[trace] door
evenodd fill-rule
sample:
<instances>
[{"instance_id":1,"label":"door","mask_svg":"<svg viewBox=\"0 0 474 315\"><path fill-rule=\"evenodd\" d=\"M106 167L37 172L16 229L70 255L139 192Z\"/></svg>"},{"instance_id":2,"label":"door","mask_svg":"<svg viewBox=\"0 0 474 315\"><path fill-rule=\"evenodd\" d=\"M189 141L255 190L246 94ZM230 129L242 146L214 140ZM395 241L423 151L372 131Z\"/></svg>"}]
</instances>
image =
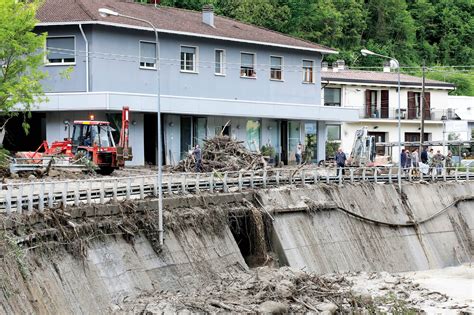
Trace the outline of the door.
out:
<instances>
[{"instance_id":1,"label":"door","mask_svg":"<svg viewBox=\"0 0 474 315\"><path fill-rule=\"evenodd\" d=\"M389 118L389 91L387 90L382 90L381 93L381 118Z\"/></svg>"},{"instance_id":2,"label":"door","mask_svg":"<svg viewBox=\"0 0 474 315\"><path fill-rule=\"evenodd\" d=\"M280 133L281 153L281 161L285 164L283 165L288 165L288 121L281 121L280 126Z\"/></svg>"}]
</instances>

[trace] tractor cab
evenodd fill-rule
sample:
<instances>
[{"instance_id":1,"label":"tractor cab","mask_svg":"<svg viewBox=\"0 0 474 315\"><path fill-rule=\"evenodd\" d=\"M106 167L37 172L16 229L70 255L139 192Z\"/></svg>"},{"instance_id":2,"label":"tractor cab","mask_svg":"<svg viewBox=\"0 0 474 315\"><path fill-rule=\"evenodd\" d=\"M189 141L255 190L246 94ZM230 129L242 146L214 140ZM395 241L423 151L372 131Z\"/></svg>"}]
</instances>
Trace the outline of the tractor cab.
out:
<instances>
[{"instance_id":1,"label":"tractor cab","mask_svg":"<svg viewBox=\"0 0 474 315\"><path fill-rule=\"evenodd\" d=\"M110 127L110 123L105 121L74 121L72 139L72 152L75 154L82 150L88 151L95 147L96 147L101 151L106 151L110 148L115 148L115 145L112 134L113 128Z\"/></svg>"}]
</instances>

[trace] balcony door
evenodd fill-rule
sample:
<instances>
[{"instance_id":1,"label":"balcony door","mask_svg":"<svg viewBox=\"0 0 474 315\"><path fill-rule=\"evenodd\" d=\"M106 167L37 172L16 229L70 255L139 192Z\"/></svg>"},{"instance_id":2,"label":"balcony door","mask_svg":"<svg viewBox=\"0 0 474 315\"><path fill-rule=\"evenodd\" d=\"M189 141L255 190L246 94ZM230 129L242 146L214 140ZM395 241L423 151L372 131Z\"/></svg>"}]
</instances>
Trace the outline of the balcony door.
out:
<instances>
[{"instance_id":1,"label":"balcony door","mask_svg":"<svg viewBox=\"0 0 474 315\"><path fill-rule=\"evenodd\" d=\"M421 93L419 92L414 92L410 91L407 93L408 115L408 119L420 119L421 117ZM429 92L425 92L424 103L424 109L425 117L426 121L431 119L430 102L430 94Z\"/></svg>"}]
</instances>

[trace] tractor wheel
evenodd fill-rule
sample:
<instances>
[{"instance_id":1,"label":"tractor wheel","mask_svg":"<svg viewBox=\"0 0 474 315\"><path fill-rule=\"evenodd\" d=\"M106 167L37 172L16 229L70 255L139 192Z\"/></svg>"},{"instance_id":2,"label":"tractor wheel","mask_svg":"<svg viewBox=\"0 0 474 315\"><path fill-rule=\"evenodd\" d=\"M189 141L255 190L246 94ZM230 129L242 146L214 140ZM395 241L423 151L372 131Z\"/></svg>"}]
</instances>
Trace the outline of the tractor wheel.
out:
<instances>
[{"instance_id":1,"label":"tractor wheel","mask_svg":"<svg viewBox=\"0 0 474 315\"><path fill-rule=\"evenodd\" d=\"M114 172L114 168L110 167L100 167L97 171L98 174L105 175L109 175L113 173Z\"/></svg>"}]
</instances>

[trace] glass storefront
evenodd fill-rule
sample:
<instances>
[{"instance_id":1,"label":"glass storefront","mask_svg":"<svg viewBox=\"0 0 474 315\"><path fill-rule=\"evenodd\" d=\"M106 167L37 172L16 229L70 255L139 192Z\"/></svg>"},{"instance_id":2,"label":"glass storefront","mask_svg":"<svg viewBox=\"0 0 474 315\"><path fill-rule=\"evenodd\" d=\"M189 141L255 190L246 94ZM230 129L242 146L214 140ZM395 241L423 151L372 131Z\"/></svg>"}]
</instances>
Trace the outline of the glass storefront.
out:
<instances>
[{"instance_id":1,"label":"glass storefront","mask_svg":"<svg viewBox=\"0 0 474 315\"><path fill-rule=\"evenodd\" d=\"M260 150L261 147L260 143L261 135L261 122L258 120L248 120L246 124L247 144L248 148L252 151L256 151Z\"/></svg>"},{"instance_id":2,"label":"glass storefront","mask_svg":"<svg viewBox=\"0 0 474 315\"><path fill-rule=\"evenodd\" d=\"M307 163L316 162L317 162L317 123L315 122L305 122L304 125L304 148L305 148L303 156L303 161Z\"/></svg>"}]
</instances>

